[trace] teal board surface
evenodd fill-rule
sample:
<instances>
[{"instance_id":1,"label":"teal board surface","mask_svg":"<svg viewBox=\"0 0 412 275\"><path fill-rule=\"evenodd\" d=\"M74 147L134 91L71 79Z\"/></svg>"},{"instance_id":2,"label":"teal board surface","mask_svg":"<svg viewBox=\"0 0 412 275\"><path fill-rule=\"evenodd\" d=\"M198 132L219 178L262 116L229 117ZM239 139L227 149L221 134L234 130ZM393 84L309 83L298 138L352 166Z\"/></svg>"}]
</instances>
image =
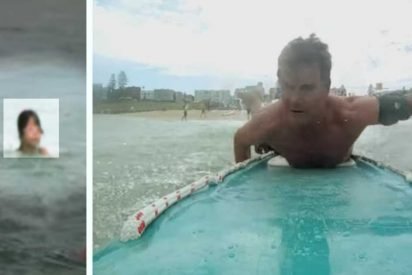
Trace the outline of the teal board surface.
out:
<instances>
[{"instance_id":1,"label":"teal board surface","mask_svg":"<svg viewBox=\"0 0 412 275\"><path fill-rule=\"evenodd\" d=\"M220 185L212 186L185 199L168 209L150 225L140 239L123 243L115 241L94 255L94 274L199 274L375 274L412 274L412 262L410 258L412 243L412 189L403 177L389 170L379 168L359 159L355 167L320 170L301 170L289 168L271 168L263 161L231 175Z\"/></svg>"}]
</instances>

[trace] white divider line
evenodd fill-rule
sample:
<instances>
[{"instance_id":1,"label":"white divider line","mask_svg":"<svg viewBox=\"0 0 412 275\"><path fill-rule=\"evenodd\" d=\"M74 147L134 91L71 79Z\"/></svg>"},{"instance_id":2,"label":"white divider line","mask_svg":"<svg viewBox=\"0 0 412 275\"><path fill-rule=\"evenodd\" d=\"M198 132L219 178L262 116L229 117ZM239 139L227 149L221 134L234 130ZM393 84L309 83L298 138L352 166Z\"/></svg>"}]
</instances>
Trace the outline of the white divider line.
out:
<instances>
[{"instance_id":1,"label":"white divider line","mask_svg":"<svg viewBox=\"0 0 412 275\"><path fill-rule=\"evenodd\" d=\"M251 163L273 155L273 151L266 154L260 155L242 162L236 164L232 166L222 170L213 176L205 176L200 179L169 194L159 199L132 215L124 222L122 230L121 229L120 240L123 242L139 238L150 224L163 212L177 202L189 196L199 190L210 184L219 184L229 175L234 172L245 168Z\"/></svg>"}]
</instances>

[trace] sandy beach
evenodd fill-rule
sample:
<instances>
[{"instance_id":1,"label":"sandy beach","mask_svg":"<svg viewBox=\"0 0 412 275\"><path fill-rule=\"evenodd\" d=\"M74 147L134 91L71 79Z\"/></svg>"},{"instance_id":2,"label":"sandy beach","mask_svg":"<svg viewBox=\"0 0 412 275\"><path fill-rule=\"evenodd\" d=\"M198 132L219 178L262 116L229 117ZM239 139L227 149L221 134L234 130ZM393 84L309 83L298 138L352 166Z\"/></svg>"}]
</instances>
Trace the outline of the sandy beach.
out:
<instances>
[{"instance_id":1,"label":"sandy beach","mask_svg":"<svg viewBox=\"0 0 412 275\"><path fill-rule=\"evenodd\" d=\"M214 110L207 112L205 117L201 117L201 110L188 110L188 115L187 120L228 120L247 121L247 116L246 111L232 110ZM121 114L121 115L138 117L155 119L164 120L180 120L183 115L183 110L168 110L166 111L155 111L147 112L125 113Z\"/></svg>"}]
</instances>

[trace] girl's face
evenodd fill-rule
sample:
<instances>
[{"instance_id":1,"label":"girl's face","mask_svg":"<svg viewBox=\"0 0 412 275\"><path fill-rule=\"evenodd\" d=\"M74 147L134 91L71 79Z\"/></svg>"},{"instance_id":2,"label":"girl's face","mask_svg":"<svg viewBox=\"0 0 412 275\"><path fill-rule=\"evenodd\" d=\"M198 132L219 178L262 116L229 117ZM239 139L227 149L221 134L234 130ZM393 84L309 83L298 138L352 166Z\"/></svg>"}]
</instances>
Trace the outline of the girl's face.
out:
<instances>
[{"instance_id":1,"label":"girl's face","mask_svg":"<svg viewBox=\"0 0 412 275\"><path fill-rule=\"evenodd\" d=\"M34 147L39 145L41 139L42 133L41 129L37 126L33 117L30 117L26 126L24 130L24 133L22 139L23 143Z\"/></svg>"}]
</instances>

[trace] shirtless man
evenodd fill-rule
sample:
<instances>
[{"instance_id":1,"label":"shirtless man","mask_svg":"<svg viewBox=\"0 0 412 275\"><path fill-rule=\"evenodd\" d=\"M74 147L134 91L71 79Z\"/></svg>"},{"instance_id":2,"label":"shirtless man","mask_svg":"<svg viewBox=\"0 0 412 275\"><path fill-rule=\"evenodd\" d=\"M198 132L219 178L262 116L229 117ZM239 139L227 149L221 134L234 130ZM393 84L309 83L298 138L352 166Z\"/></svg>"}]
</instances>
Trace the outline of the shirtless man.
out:
<instances>
[{"instance_id":1,"label":"shirtless man","mask_svg":"<svg viewBox=\"0 0 412 275\"><path fill-rule=\"evenodd\" d=\"M331 56L328 50L328 46L320 41L313 33L308 39L298 38L290 42L282 51L278 60L278 70L277 74L282 93L280 100L262 109L248 122L236 132L234 139L235 159L237 163L250 158L250 146L263 144L273 149L287 160L291 166L299 168L321 167L332 168L345 161L350 157L354 143L367 126L376 124L391 125L399 121L408 119L412 113L412 96L393 95L387 95L379 97L364 96L340 97L329 95L330 84Z\"/></svg>"}]
</instances>

